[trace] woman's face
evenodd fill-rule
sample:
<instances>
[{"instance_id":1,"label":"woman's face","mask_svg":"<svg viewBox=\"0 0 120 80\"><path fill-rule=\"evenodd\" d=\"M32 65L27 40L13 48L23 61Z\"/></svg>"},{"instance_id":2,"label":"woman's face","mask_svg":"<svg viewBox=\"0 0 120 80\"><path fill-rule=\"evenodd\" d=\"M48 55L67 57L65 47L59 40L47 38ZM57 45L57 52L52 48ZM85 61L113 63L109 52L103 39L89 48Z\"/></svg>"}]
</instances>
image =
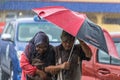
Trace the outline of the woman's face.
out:
<instances>
[{"instance_id":1,"label":"woman's face","mask_svg":"<svg viewBox=\"0 0 120 80\"><path fill-rule=\"evenodd\" d=\"M36 51L41 54L43 54L47 51L48 45L44 44L46 43L42 43L36 46Z\"/></svg>"}]
</instances>

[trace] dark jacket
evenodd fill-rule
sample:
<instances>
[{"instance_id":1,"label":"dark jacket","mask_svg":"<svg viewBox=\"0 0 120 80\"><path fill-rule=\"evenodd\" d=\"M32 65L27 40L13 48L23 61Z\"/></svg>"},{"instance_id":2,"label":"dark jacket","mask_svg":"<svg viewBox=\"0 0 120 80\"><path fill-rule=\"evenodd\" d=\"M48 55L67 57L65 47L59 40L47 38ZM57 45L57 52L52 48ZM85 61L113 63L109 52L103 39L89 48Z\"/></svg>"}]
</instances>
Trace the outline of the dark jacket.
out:
<instances>
[{"instance_id":1,"label":"dark jacket","mask_svg":"<svg viewBox=\"0 0 120 80\"><path fill-rule=\"evenodd\" d=\"M74 80L75 75L74 77L75 73L76 75L75 71L77 70L78 64L80 64L80 72L81 70L81 66L82 60L88 60L90 59L86 57L80 45L75 45L73 51L72 56L70 60L71 65L70 63L70 69L66 71L64 69L62 72L63 76L63 80ZM55 47L55 53L56 59L56 63L59 64L59 61L61 57L61 63L62 63L68 60L69 54L70 56L70 51L65 51L62 45L58 45L60 46Z\"/></svg>"}]
</instances>

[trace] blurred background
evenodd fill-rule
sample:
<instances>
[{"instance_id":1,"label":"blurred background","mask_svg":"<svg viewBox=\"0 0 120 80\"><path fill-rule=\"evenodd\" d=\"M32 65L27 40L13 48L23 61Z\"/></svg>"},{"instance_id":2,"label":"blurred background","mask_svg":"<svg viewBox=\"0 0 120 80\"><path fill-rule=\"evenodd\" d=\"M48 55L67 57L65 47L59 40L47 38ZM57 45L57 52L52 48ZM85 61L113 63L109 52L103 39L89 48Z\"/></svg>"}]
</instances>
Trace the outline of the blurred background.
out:
<instances>
[{"instance_id":1,"label":"blurred background","mask_svg":"<svg viewBox=\"0 0 120 80\"><path fill-rule=\"evenodd\" d=\"M11 19L15 19L21 17L31 17L35 15L35 14L32 10L33 8L37 8L45 6L63 6L72 10L77 11L81 13L86 13L88 17L88 18L102 27L106 29L108 29L108 31L119 31L120 29L120 0L91 0L93 1L89 0L0 0L0 26L4 25L5 22L10 20Z\"/></svg>"},{"instance_id":2,"label":"blurred background","mask_svg":"<svg viewBox=\"0 0 120 80\"><path fill-rule=\"evenodd\" d=\"M6 23L13 20L20 18L26 17L28 18L32 17L33 18L36 14L31 10L34 8L38 8L46 6L63 6L74 11L76 11L80 13L85 13L89 19L101 27L105 29L110 32L120 32L120 0L0 0L0 36L2 32ZM116 71L117 77L118 78L114 78L112 75L108 76L110 78L108 79L100 79L103 80L108 80L112 77L116 80L120 80L120 75L119 73L120 69L118 69L116 68L119 68L117 64L117 67L109 70L113 70L111 73ZM114 60L113 58L111 59L111 56L105 55L105 57L105 61L108 60L107 64L109 65L110 66L112 61L110 60ZM19 59L19 56L22 50L18 48L18 49L18 51L16 47L14 47L17 53ZM7 52L6 46L4 50L4 52L1 52L0 53L3 53L4 54L6 58L2 57L7 60L7 59L6 55L8 51ZM11 27L13 27L13 26L6 25L6 27L8 26L8 29L11 29L10 33L12 33L12 31ZM50 30L48 30L53 32L55 33L58 33L58 31L54 29ZM1 76L1 72L4 76L5 73L5 78L6 76L5 72L4 74L1 67L0 76ZM119 64L120 60L116 60L115 58L115 62L118 64ZM15 46L17 41L11 41ZM2 50L1 48L2 46L2 49L4 44L0 44L0 50ZM101 59L104 60L104 59L103 59L104 55L102 55L100 56L100 60ZM13 80L14 79L10 79L11 78L14 76L10 74L10 78L9 79L9 80ZM32 27L31 30L36 32L35 28ZM23 34L26 34L26 31L29 29L24 29L25 33ZM12 73L12 69L10 65L10 70ZM0 61L1 62L2 60L6 63L2 58ZM118 44L118 51L120 46ZM4 80L2 78L0 77L0 80ZM56 39L52 40L55 41L56 41ZM14 80L19 80L20 79L16 79ZM93 70L93 66L91 66L92 68ZM94 75L97 73L96 71ZM20 73L17 75L21 75ZM97 76L101 78L99 75ZM98 59L95 60L99 60L99 57ZM87 68L90 70L92 69ZM90 72L94 72L94 69L93 71ZM9 42L8 42L8 43L12 44ZM22 47L20 47L20 48L24 48ZM10 51L9 55L11 53ZM103 62L105 63L106 65L106 62ZM87 64L89 65L88 62ZM24 30L20 30L22 31ZM24 32L20 32L22 33ZM1 39L0 40L1 41L2 41ZM9 39L8 41L10 41ZM5 52L6 49L6 53ZM107 66L106 68L108 68ZM86 80L85 78L84 80ZM91 80L93 80L92 78ZM53 30L55 31L52 31ZM1 43L3 42L0 42ZM8 49L8 46L7 47ZM13 63L14 65L14 62Z\"/></svg>"}]
</instances>

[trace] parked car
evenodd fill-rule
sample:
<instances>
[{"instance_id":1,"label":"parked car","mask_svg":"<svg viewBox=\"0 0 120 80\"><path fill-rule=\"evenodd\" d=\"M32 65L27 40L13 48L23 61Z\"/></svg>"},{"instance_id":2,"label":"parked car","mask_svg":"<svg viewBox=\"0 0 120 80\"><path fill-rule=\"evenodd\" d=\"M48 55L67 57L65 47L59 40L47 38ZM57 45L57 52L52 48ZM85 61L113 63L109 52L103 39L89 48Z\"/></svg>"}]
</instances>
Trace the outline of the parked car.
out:
<instances>
[{"instance_id":1,"label":"parked car","mask_svg":"<svg viewBox=\"0 0 120 80\"><path fill-rule=\"evenodd\" d=\"M0 36L4 28L5 24L5 22L0 22Z\"/></svg>"},{"instance_id":2,"label":"parked car","mask_svg":"<svg viewBox=\"0 0 120 80\"><path fill-rule=\"evenodd\" d=\"M83 61L82 66L82 75L83 73L82 77L82 80L120 80L120 59L117 59L109 55L101 50L98 49L92 46L90 46L92 50L93 54L93 55L90 61L86 62L88 61ZM120 32L118 33L119 32L115 33L117 32L113 33L110 33L113 39L116 46L117 50L119 54L120 57Z\"/></svg>"},{"instance_id":3,"label":"parked car","mask_svg":"<svg viewBox=\"0 0 120 80\"><path fill-rule=\"evenodd\" d=\"M60 38L59 34L60 35L62 30L57 27L49 22L48 22L44 20L38 20L31 18L20 18L22 19L17 19L6 23L6 25L2 34L0 38L0 49L1 65L1 80L20 80L21 74L21 69L19 63L20 56L28 42L38 31L43 31L48 35L50 42L50 44L54 45L58 45L60 42Z\"/></svg>"}]
</instances>

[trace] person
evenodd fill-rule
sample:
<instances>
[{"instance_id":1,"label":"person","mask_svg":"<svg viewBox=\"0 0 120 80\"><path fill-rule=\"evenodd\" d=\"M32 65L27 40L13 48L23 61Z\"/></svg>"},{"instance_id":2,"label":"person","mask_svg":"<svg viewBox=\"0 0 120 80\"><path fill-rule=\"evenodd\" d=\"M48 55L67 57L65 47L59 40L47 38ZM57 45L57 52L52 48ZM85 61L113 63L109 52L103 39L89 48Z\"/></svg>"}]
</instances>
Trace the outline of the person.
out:
<instances>
[{"instance_id":1,"label":"person","mask_svg":"<svg viewBox=\"0 0 120 80\"><path fill-rule=\"evenodd\" d=\"M82 60L88 60L88 62L91 58L92 54L91 50L87 45L86 43L79 39L80 43L81 44L74 44L75 40L75 37L74 37L68 33L64 31L63 31L61 35L61 41L62 41L60 45L55 47L56 62L56 66L50 66L46 68L46 72L48 69L48 73L49 72L52 74L58 74L58 79L56 80L80 80L81 74L81 70L82 72L81 68ZM70 57L71 50L72 50L72 54L70 59L68 61L69 55ZM73 51L72 49L73 48Z\"/></svg>"},{"instance_id":2,"label":"person","mask_svg":"<svg viewBox=\"0 0 120 80\"><path fill-rule=\"evenodd\" d=\"M50 65L55 65L55 53L53 47L49 44L49 40L47 35L43 32L39 31L41 32L36 33L36 35L31 39L26 47L24 52L22 53L20 61L20 65L22 69L22 75L21 80L52 80L53 76L54 75L52 75L48 72L44 71L46 70L44 69Z\"/></svg>"}]
</instances>

